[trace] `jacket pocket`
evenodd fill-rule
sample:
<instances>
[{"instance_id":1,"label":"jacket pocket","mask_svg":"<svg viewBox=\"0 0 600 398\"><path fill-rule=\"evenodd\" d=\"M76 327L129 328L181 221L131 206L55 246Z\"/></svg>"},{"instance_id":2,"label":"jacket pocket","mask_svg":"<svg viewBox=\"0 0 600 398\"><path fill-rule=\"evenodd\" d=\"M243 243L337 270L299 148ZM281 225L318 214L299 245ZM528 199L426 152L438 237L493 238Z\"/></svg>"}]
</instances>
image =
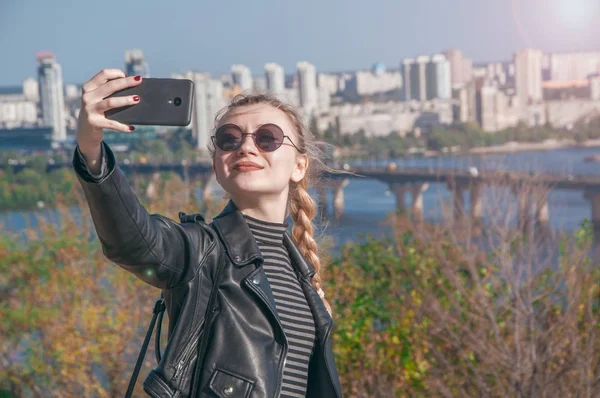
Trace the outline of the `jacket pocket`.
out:
<instances>
[{"instance_id":1,"label":"jacket pocket","mask_svg":"<svg viewBox=\"0 0 600 398\"><path fill-rule=\"evenodd\" d=\"M156 370L152 370L145 380L143 384L143 389L150 397L155 398L168 398L178 396L177 391L173 389L165 382L160 374Z\"/></svg>"},{"instance_id":2,"label":"jacket pocket","mask_svg":"<svg viewBox=\"0 0 600 398\"><path fill-rule=\"evenodd\" d=\"M209 388L217 397L224 398L248 398L254 386L254 381L228 371L217 368L211 377L209 383Z\"/></svg>"}]
</instances>

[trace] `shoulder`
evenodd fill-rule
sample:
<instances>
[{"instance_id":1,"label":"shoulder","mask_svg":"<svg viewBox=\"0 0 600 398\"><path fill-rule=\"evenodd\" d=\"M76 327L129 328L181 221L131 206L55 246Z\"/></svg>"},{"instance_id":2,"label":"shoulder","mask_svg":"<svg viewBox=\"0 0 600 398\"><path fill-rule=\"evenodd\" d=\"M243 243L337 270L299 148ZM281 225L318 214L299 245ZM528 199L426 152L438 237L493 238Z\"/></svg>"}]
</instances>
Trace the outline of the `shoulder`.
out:
<instances>
[{"instance_id":1,"label":"shoulder","mask_svg":"<svg viewBox=\"0 0 600 398\"><path fill-rule=\"evenodd\" d=\"M223 252L223 248L217 233L212 224L207 223L205 217L201 213L187 214L183 212L179 212L180 225L189 237L189 244L191 247L192 257L199 266L207 271L209 275L213 278L218 267L220 257Z\"/></svg>"},{"instance_id":2,"label":"shoulder","mask_svg":"<svg viewBox=\"0 0 600 398\"><path fill-rule=\"evenodd\" d=\"M215 230L207 223L203 214L199 213L187 214L183 212L179 212L178 214L181 227L183 228L190 237L192 242L195 244L201 244L214 245L218 239ZM208 249L208 247L204 247L204 249Z\"/></svg>"}]
</instances>

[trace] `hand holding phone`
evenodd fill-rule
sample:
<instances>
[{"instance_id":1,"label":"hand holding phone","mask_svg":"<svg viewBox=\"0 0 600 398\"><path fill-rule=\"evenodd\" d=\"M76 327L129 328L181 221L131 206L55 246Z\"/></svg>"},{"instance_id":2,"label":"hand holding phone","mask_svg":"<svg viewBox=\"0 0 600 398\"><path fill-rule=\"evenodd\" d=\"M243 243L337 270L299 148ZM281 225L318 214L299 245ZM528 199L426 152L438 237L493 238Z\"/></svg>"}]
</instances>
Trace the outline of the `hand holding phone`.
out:
<instances>
[{"instance_id":1,"label":"hand holding phone","mask_svg":"<svg viewBox=\"0 0 600 398\"><path fill-rule=\"evenodd\" d=\"M95 168L99 162L104 129L126 132L135 130L133 124L158 125L188 125L191 119L191 113L193 98L193 82L188 80L164 79L144 79L139 76L127 77L123 71L116 69L103 69L83 85L81 103L77 124L77 143L89 166Z\"/></svg>"},{"instance_id":2,"label":"hand holding phone","mask_svg":"<svg viewBox=\"0 0 600 398\"><path fill-rule=\"evenodd\" d=\"M116 69L103 69L83 85L82 90L81 104L77 124L77 142L80 150L90 165L94 165L98 163L101 151L100 147L103 139L103 129L110 129L118 131L127 132L134 130L133 126L105 118L104 112L110 109L136 105L141 99L134 95L111 98L106 98L115 92L121 90L139 85L142 79L138 77L127 77L123 71Z\"/></svg>"},{"instance_id":3,"label":"hand holding phone","mask_svg":"<svg viewBox=\"0 0 600 398\"><path fill-rule=\"evenodd\" d=\"M140 84L122 89L109 95L107 99L133 96L141 99L135 104L109 109L105 111L106 118L126 124L143 125L182 126L188 126L191 120L194 92L194 85L191 80L181 79L143 78Z\"/></svg>"}]
</instances>

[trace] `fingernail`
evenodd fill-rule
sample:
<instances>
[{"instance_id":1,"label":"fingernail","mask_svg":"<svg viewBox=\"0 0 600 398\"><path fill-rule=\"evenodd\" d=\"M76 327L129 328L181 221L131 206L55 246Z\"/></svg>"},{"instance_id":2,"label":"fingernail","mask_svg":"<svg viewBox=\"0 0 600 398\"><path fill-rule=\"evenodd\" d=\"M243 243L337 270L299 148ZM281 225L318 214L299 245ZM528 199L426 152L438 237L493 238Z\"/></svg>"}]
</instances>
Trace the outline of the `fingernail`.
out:
<instances>
[{"instance_id":1,"label":"fingernail","mask_svg":"<svg viewBox=\"0 0 600 398\"><path fill-rule=\"evenodd\" d=\"M134 77L135 82L136 81L140 81L141 80L141 76L139 75L138 75Z\"/></svg>"},{"instance_id":2,"label":"fingernail","mask_svg":"<svg viewBox=\"0 0 600 398\"><path fill-rule=\"evenodd\" d=\"M134 96L133 99L136 103L137 102L140 100L140 97L138 96Z\"/></svg>"},{"instance_id":3,"label":"fingernail","mask_svg":"<svg viewBox=\"0 0 600 398\"><path fill-rule=\"evenodd\" d=\"M136 130L135 129L135 127L133 126L129 126L129 130L132 131Z\"/></svg>"}]
</instances>

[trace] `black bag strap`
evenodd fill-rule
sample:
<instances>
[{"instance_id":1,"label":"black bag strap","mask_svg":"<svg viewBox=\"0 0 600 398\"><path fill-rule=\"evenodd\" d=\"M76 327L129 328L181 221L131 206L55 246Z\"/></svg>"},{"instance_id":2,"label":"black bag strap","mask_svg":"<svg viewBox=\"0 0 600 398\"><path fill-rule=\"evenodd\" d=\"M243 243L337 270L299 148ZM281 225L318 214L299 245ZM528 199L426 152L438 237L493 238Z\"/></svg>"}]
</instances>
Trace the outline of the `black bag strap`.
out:
<instances>
[{"instance_id":1,"label":"black bag strap","mask_svg":"<svg viewBox=\"0 0 600 398\"><path fill-rule=\"evenodd\" d=\"M130 398L132 394L143 363L144 358L150 341L157 318L159 319L158 324L156 340L156 353L158 361L160 361L160 344L159 339L162 321L166 307L162 292L160 299L156 301L153 311L153 316L140 351L133 373L131 377L125 397Z\"/></svg>"}]
</instances>

